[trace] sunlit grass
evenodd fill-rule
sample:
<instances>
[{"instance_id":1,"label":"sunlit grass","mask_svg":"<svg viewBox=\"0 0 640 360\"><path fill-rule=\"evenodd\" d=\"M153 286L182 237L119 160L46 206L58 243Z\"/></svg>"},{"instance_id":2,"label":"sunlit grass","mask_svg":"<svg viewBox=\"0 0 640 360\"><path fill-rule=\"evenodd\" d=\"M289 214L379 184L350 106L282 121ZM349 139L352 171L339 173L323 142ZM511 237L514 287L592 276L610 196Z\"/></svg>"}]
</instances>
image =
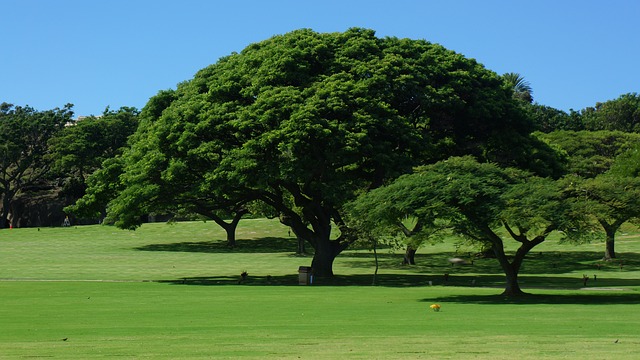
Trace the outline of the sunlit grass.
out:
<instances>
[{"instance_id":1,"label":"sunlit grass","mask_svg":"<svg viewBox=\"0 0 640 360\"><path fill-rule=\"evenodd\" d=\"M618 237L617 247L623 267L617 262L602 262L603 244L569 245L550 241L535 249L526 260L521 276L523 288L536 296L510 301L499 296L504 279L495 259L476 259L473 265L452 266L447 259L456 256L465 258L474 248L455 247L451 241L426 246L418 251L416 266L401 266L402 254L388 249L379 250L380 268L376 286L372 286L374 266L373 252L365 249L347 251L336 259L334 270L338 278L327 286L297 286L297 266L310 265L312 256L296 256L296 241L277 220L243 219L238 230L238 248L226 248L224 232L213 223L146 224L134 232L103 226L2 230L0 238L0 359L47 357L66 359L108 358L143 359L218 358L329 359L466 358L479 359L634 359L640 318L635 308L640 300L639 260L640 238L636 229L628 226ZM587 290L583 290L582 274L590 275ZM250 274L245 282L238 284L242 270ZM428 306L441 303L442 311L434 312Z\"/></svg>"}]
</instances>

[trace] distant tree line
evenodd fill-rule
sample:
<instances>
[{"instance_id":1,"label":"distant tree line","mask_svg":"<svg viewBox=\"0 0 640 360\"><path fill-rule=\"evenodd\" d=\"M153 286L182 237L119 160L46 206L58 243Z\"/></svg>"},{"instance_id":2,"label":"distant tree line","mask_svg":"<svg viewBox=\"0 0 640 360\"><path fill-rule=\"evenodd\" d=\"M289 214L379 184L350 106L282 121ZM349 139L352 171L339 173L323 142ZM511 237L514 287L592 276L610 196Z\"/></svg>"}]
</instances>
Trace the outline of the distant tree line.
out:
<instances>
[{"instance_id":1,"label":"distant tree line","mask_svg":"<svg viewBox=\"0 0 640 360\"><path fill-rule=\"evenodd\" d=\"M0 106L0 188L2 201L1 208L0 228L15 227L60 226L68 214L64 212L63 208L74 203L85 194L87 178L99 169L105 161L120 156L127 145L127 139L136 130L138 110L124 107L116 111L106 109L103 115L86 117L79 121L73 120L73 105L67 104L62 108L40 111L28 106L17 106L3 102Z\"/></svg>"}]
</instances>

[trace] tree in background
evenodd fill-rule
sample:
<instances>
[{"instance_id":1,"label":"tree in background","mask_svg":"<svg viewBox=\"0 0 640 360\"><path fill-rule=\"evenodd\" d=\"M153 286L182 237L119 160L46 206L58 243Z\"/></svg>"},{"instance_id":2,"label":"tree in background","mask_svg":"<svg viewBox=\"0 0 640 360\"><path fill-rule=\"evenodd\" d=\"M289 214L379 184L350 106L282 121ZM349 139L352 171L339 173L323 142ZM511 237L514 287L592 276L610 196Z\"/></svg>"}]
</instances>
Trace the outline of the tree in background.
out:
<instances>
[{"instance_id":1,"label":"tree in background","mask_svg":"<svg viewBox=\"0 0 640 360\"><path fill-rule=\"evenodd\" d=\"M428 163L457 154L472 154L498 162L526 166L534 162L524 146L545 145L529 136L532 127L500 77L474 61L427 41L376 37L372 30L351 29L344 33L319 34L309 30L299 30L251 45L240 53L231 55L198 72L192 80L180 84L163 112L143 120L130 150L125 156L124 189L109 205L109 213L120 227L133 228L139 224L139 215L165 206L191 206L199 202L214 207L258 200L274 209L297 236L309 242L315 250L312 266L317 277L331 277L334 258L355 240L344 220L342 206L358 193L377 187L420 164ZM341 230L338 239L331 238L332 223Z\"/></svg>"},{"instance_id":2,"label":"tree in background","mask_svg":"<svg viewBox=\"0 0 640 360\"><path fill-rule=\"evenodd\" d=\"M11 104L4 103L0 105L0 194L2 198L0 213L0 228L7 227L12 204L16 196L45 181L52 168L53 162L51 158L50 140L56 136L72 118L73 114L72 109L73 105L67 104L62 109L56 108L52 110L38 111L28 106L15 106ZM15 218L17 214L11 214Z\"/></svg>"},{"instance_id":3,"label":"tree in background","mask_svg":"<svg viewBox=\"0 0 640 360\"><path fill-rule=\"evenodd\" d=\"M616 99L607 101L603 103L598 103L593 107L588 107L581 111L581 116L586 130L596 131L601 130L632 132L640 132L640 96L636 93L630 93L622 95Z\"/></svg>"},{"instance_id":4,"label":"tree in background","mask_svg":"<svg viewBox=\"0 0 640 360\"><path fill-rule=\"evenodd\" d=\"M99 169L105 160L121 155L122 151L127 145L127 139L137 129L139 112L136 108L123 107L116 111L107 108L101 116L97 117L91 116L78 121L74 121L72 125L66 126L62 132L52 139L51 143L52 155L55 161L55 170L64 181L65 192L74 200L83 196L86 189L86 181L89 176Z\"/></svg>"},{"instance_id":5,"label":"tree in background","mask_svg":"<svg viewBox=\"0 0 640 360\"><path fill-rule=\"evenodd\" d=\"M617 156L614 162L609 170L609 174L613 176L619 176L640 177L640 139L637 144L633 146L626 151Z\"/></svg>"},{"instance_id":6,"label":"tree in background","mask_svg":"<svg viewBox=\"0 0 640 360\"><path fill-rule=\"evenodd\" d=\"M593 230L580 202L570 197L566 189L567 181L536 177L517 169L504 169L489 163L479 163L471 157L454 158L419 168L415 173L402 176L387 186L373 190L356 200L350 207L356 210L356 218L372 227L385 226L387 221L408 216L415 217L432 226L447 229L475 243L488 244L492 249L506 276L504 296L519 296L524 294L518 283L518 275L525 257L536 246L544 242L553 231L562 231L566 238L577 239ZM507 256L503 240L498 233L503 227L519 246L513 256Z\"/></svg>"},{"instance_id":7,"label":"tree in background","mask_svg":"<svg viewBox=\"0 0 640 360\"><path fill-rule=\"evenodd\" d=\"M533 91L529 82L521 75L513 72L509 72L502 75L502 79L504 80L508 87L512 89L514 98L521 100L527 103L533 103Z\"/></svg>"},{"instance_id":8,"label":"tree in background","mask_svg":"<svg viewBox=\"0 0 640 360\"><path fill-rule=\"evenodd\" d=\"M530 104L525 107L535 126L535 130L545 133L549 133L561 130L580 131L585 129L580 114L572 109L570 113L551 107L536 103Z\"/></svg>"},{"instance_id":9,"label":"tree in background","mask_svg":"<svg viewBox=\"0 0 640 360\"><path fill-rule=\"evenodd\" d=\"M615 243L615 236L622 225L626 222L640 219L640 170L640 158L639 151L640 145L637 145L617 156L610 170L593 178L580 181L576 180L577 195L584 197L590 204L586 211L595 217L606 233L604 260L610 260L616 258Z\"/></svg>"},{"instance_id":10,"label":"tree in background","mask_svg":"<svg viewBox=\"0 0 640 360\"><path fill-rule=\"evenodd\" d=\"M88 176L86 183L87 188L83 196L78 199L72 204L65 207L64 211L80 219L103 221L106 216L107 205L112 200L125 188L120 179L120 177L124 170L124 163L121 155L106 159L102 162L101 167Z\"/></svg>"},{"instance_id":11,"label":"tree in background","mask_svg":"<svg viewBox=\"0 0 640 360\"><path fill-rule=\"evenodd\" d=\"M403 265L416 265L415 256L419 248L427 243L440 241L440 237L448 233L446 224L434 216L415 216L411 211L406 211L393 194L379 190L374 192L370 192L347 205L348 220L350 227L359 233L361 237L374 239L376 243L386 244L394 248L404 248Z\"/></svg>"},{"instance_id":12,"label":"tree in background","mask_svg":"<svg viewBox=\"0 0 640 360\"><path fill-rule=\"evenodd\" d=\"M106 110L104 115L108 115L108 126L102 126L106 122L96 122L94 117L91 122L84 124L77 130L72 130L66 135L70 136L77 133L77 139L69 139L71 146L64 144L59 144L60 159L58 163L72 169L77 168L78 173L86 185L83 195L73 204L65 208L66 211L82 218L104 220L108 203L116 197L125 187L120 178L124 171L125 162L122 155L129 146L129 138L135 134L138 126L146 127L150 126L148 118L159 117L173 99L174 90L166 90L160 92L148 102L144 109L140 112L133 108L122 108L117 112ZM88 160L86 155L91 153L100 155L101 148L92 144L85 150L81 145L87 138L92 138L94 133L100 133L112 126L116 127L119 135L111 142L121 146L112 146L110 151L94 161ZM130 142L135 144L139 138L133 138ZM98 142L110 142L99 138ZM89 171L83 170L86 168L94 169ZM111 120L116 120L112 124Z\"/></svg>"},{"instance_id":13,"label":"tree in background","mask_svg":"<svg viewBox=\"0 0 640 360\"><path fill-rule=\"evenodd\" d=\"M640 218L640 178L635 177L617 176L613 176L609 174L602 174L594 178L585 180L576 184L578 190L577 194L582 196L589 201L590 205L585 211L595 217L606 233L604 260L609 260L616 258L615 245L615 234L625 222L635 219Z\"/></svg>"},{"instance_id":14,"label":"tree in background","mask_svg":"<svg viewBox=\"0 0 640 360\"><path fill-rule=\"evenodd\" d=\"M555 131L547 134L541 133L536 133L535 136L552 146L562 151L566 157L566 172L586 178L591 178L606 172L612 165L616 157L632 148L636 147L640 140L640 134L617 131Z\"/></svg>"}]
</instances>

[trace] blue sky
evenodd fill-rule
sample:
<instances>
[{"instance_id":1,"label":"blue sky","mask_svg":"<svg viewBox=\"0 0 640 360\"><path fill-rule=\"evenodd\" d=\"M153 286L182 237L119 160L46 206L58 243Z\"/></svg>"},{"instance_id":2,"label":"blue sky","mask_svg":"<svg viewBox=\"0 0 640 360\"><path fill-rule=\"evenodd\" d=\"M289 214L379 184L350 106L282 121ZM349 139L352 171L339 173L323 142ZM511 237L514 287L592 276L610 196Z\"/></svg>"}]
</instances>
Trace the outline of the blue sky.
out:
<instances>
[{"instance_id":1,"label":"blue sky","mask_svg":"<svg viewBox=\"0 0 640 360\"><path fill-rule=\"evenodd\" d=\"M640 92L640 0L551 0L521 1L517 0L419 1L336 0L230 1L198 0L0 0L0 102L32 106L41 111L73 103L76 115L100 114L109 105L113 110L123 106L143 107L149 98L164 89L175 88L178 83L192 78L196 71L235 51L239 52L249 44L300 28L309 28L321 32L343 31L351 27L373 28L378 35L428 40L475 59L497 73L514 72L522 74L531 84L536 102L564 110L579 109L632 92Z\"/></svg>"}]
</instances>

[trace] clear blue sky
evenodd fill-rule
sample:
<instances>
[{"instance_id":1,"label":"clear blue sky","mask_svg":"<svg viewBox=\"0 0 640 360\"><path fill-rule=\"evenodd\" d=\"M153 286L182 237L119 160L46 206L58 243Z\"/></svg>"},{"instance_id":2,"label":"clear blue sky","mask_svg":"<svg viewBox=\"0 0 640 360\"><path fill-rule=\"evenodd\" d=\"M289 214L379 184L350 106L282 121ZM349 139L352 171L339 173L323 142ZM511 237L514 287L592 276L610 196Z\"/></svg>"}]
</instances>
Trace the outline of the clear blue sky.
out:
<instances>
[{"instance_id":1,"label":"clear blue sky","mask_svg":"<svg viewBox=\"0 0 640 360\"><path fill-rule=\"evenodd\" d=\"M249 44L300 28L309 28L321 32L343 31L351 27L363 27L375 30L379 36L393 36L428 40L475 59L497 73L518 72L532 84L535 102L565 110L580 109L632 92L640 92L640 1L634 0L512 0L424 1L394 0L388 1L366 0L235 0L0 0L0 102L32 106L41 111L73 102L76 115L101 114L107 105L114 109L124 106L143 107L149 98L164 89L175 88L177 83L192 78L196 71L235 51L239 52Z\"/></svg>"}]
</instances>

